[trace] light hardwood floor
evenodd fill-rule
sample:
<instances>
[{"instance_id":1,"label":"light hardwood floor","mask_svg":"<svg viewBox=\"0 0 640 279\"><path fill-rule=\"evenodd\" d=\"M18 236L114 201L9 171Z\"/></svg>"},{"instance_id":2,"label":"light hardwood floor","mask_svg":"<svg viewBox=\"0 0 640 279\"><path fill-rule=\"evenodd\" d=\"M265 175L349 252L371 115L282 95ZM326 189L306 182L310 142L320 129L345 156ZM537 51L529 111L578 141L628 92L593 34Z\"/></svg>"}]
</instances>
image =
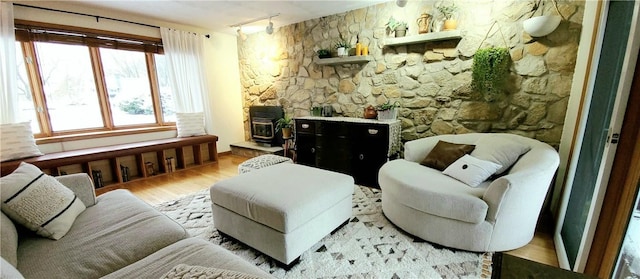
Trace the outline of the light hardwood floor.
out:
<instances>
[{"instance_id":1,"label":"light hardwood floor","mask_svg":"<svg viewBox=\"0 0 640 279\"><path fill-rule=\"evenodd\" d=\"M192 168L144 180L145 181L133 181L126 184L123 188L128 189L135 195L151 204L157 204L168 201L208 188L217 181L237 175L237 166L248 158L232 155L221 155L217 164L206 165ZM550 226L543 223L539 228L531 242L527 246L506 253L523 258L557 267L558 263L553 243L553 240Z\"/></svg>"}]
</instances>

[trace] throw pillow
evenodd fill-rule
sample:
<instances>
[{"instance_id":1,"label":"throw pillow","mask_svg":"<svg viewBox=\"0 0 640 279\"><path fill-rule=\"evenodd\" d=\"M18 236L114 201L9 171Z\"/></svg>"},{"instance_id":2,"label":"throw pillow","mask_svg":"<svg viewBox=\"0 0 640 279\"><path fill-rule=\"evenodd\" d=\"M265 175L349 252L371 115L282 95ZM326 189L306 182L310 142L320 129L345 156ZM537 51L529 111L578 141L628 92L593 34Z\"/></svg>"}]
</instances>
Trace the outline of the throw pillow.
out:
<instances>
[{"instance_id":1,"label":"throw pillow","mask_svg":"<svg viewBox=\"0 0 640 279\"><path fill-rule=\"evenodd\" d=\"M204 116L203 112L199 112L195 113L176 113L176 122L178 137L188 137L195 136L206 135L204 127Z\"/></svg>"},{"instance_id":2,"label":"throw pillow","mask_svg":"<svg viewBox=\"0 0 640 279\"><path fill-rule=\"evenodd\" d=\"M2 200L1 209L9 218L42 236L57 240L63 237L70 229L78 215L85 210L85 206L70 189L64 186L53 177L45 174L38 167L22 162L14 172L0 179L2 190L0 194Z\"/></svg>"},{"instance_id":3,"label":"throw pillow","mask_svg":"<svg viewBox=\"0 0 640 279\"><path fill-rule=\"evenodd\" d=\"M44 155L38 148L35 142L31 128L30 122L20 122L22 123L2 124L0 126L0 162L1 162L23 158Z\"/></svg>"},{"instance_id":4,"label":"throw pillow","mask_svg":"<svg viewBox=\"0 0 640 279\"><path fill-rule=\"evenodd\" d=\"M521 155L527 152L531 149L530 146L522 144L502 136L494 135L490 135L480 138L475 142L476 148L470 155L477 158L493 162L502 165L502 167L496 171L496 174L501 174L511 167L518 159Z\"/></svg>"},{"instance_id":5,"label":"throw pillow","mask_svg":"<svg viewBox=\"0 0 640 279\"><path fill-rule=\"evenodd\" d=\"M454 162L443 171L444 174L454 178L472 187L476 187L496 172L502 166L489 161L481 160L468 155L465 155Z\"/></svg>"},{"instance_id":6,"label":"throw pillow","mask_svg":"<svg viewBox=\"0 0 640 279\"><path fill-rule=\"evenodd\" d=\"M431 151L420 164L429 167L442 171L448 167L451 164L466 154L470 153L474 150L475 146L473 145L459 144L451 143L443 141L438 141L438 142Z\"/></svg>"}]
</instances>

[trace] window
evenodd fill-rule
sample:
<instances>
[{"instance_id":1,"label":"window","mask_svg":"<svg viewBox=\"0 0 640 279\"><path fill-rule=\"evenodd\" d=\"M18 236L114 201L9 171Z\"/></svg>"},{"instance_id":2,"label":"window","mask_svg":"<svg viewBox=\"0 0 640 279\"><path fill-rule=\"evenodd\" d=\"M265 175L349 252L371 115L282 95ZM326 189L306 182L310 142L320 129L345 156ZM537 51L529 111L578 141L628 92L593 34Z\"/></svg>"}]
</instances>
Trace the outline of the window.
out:
<instances>
[{"instance_id":1,"label":"window","mask_svg":"<svg viewBox=\"0 0 640 279\"><path fill-rule=\"evenodd\" d=\"M16 42L16 54L18 71L18 80L17 84L18 94L18 111L19 115L18 119L31 121L31 125L32 131L36 134L40 134L40 127L38 123L36 112L34 104L34 100L30 84L29 76L27 74L27 68L23 58L25 57L20 43Z\"/></svg>"},{"instance_id":2,"label":"window","mask_svg":"<svg viewBox=\"0 0 640 279\"><path fill-rule=\"evenodd\" d=\"M23 54L17 61L19 76L20 112L22 119L31 119L35 137L42 137L155 127L174 125L175 117L164 57L159 39L133 36L109 32L102 34L98 31L66 26L61 26L16 20L16 44L18 52Z\"/></svg>"},{"instance_id":3,"label":"window","mask_svg":"<svg viewBox=\"0 0 640 279\"><path fill-rule=\"evenodd\" d=\"M52 131L63 131L93 128L101 128L103 124L98 97L96 89L88 47L84 46L37 42L35 45L39 67L46 103L46 110L49 116Z\"/></svg>"}]
</instances>

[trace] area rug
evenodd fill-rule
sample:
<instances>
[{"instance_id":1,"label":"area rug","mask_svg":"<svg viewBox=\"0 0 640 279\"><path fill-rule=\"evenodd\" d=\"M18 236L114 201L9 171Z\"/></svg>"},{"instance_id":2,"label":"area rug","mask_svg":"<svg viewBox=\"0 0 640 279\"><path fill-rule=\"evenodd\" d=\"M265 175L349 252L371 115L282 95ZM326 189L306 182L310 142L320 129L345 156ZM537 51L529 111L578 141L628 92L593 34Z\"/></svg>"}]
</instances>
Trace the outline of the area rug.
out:
<instances>
[{"instance_id":1,"label":"area rug","mask_svg":"<svg viewBox=\"0 0 640 279\"><path fill-rule=\"evenodd\" d=\"M413 278L491 278L492 253L476 253L454 250L438 246L413 237L396 227L382 214L380 190L356 185L353 197L353 215L346 225L324 238L310 249L301 255L300 262L288 270L279 267L273 260L248 246L234 240L221 236L214 227L209 194L207 190L173 201L157 205L158 209L185 227L191 236L202 238L225 248L278 278L392 278L396 279Z\"/></svg>"}]
</instances>

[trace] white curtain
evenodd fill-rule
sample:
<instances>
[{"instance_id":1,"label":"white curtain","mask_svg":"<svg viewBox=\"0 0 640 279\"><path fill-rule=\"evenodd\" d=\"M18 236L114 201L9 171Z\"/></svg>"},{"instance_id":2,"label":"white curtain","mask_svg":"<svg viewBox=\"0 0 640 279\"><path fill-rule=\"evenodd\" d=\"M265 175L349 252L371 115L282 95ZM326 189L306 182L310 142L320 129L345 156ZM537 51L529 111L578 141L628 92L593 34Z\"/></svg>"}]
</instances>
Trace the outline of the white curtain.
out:
<instances>
[{"instance_id":1,"label":"white curtain","mask_svg":"<svg viewBox=\"0 0 640 279\"><path fill-rule=\"evenodd\" d=\"M161 27L160 29L163 43L164 52L166 57L170 81L177 112L204 112L205 120L205 128L207 133L212 134L213 132L210 96L207 84L205 65L204 40L204 36L188 32Z\"/></svg>"},{"instance_id":2,"label":"white curtain","mask_svg":"<svg viewBox=\"0 0 640 279\"><path fill-rule=\"evenodd\" d=\"M13 6L11 2L0 2L0 123L12 123L17 122L18 114L17 77L17 72L14 23Z\"/></svg>"}]
</instances>

